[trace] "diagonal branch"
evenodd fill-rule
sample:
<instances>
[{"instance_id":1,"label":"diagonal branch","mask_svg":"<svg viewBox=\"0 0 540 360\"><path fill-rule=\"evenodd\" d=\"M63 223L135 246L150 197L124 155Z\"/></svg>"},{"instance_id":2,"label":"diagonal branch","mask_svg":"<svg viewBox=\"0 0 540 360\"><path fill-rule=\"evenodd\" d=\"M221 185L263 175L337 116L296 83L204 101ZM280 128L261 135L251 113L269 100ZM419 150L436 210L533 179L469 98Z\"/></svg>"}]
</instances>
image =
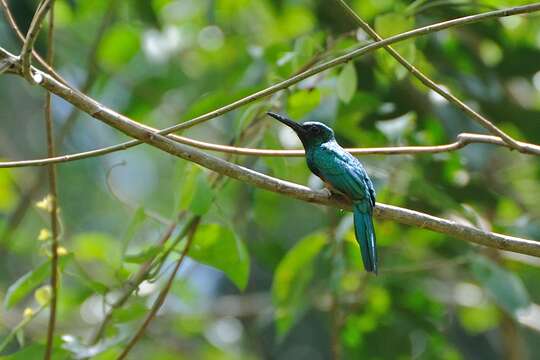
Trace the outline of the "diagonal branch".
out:
<instances>
[{"instance_id":1,"label":"diagonal branch","mask_svg":"<svg viewBox=\"0 0 540 360\"><path fill-rule=\"evenodd\" d=\"M350 205L346 200L335 195L329 197L324 191L314 191L304 186L272 177L242 166L237 165L182 144L151 130L147 127L132 120L108 108L80 92L75 92L46 74L42 73L43 79L41 86L97 119L121 131L127 135L158 148L168 153L200 165L221 174L235 179L250 185L281 194L300 200L343 208L350 209ZM411 210L378 203L375 209L376 217L395 221L447 234L463 240L491 247L540 257L540 242L494 233L483 231L479 229Z\"/></svg>"},{"instance_id":2,"label":"diagonal branch","mask_svg":"<svg viewBox=\"0 0 540 360\"><path fill-rule=\"evenodd\" d=\"M22 73L25 78L32 84L36 84L38 81L34 79L31 73L31 60L33 48L38 35L42 24L53 2L52 0L43 0L38 6L38 8L35 13L26 36L24 44L20 54L21 62Z\"/></svg>"},{"instance_id":3,"label":"diagonal branch","mask_svg":"<svg viewBox=\"0 0 540 360\"><path fill-rule=\"evenodd\" d=\"M215 110L179 124L160 130L158 133L163 135L188 128L219 116L291 86L311 76L331 68L347 62L380 48L397 42L449 28L477 22L493 18L510 16L538 11L540 10L540 2L527 5L499 10L463 17L411 30L365 46L307 70L288 79ZM96 150L90 153L88 151L84 157L96 156L126 149L143 143L143 141L133 140L130 141ZM9 60L12 64L17 58L0 47L0 59ZM521 146L519 151L525 153L538 153L534 145L532 145L532 152L530 147ZM16 64L9 70L13 73L21 73ZM78 90L69 87L71 93L78 93ZM65 81L57 80L65 85Z\"/></svg>"},{"instance_id":4,"label":"diagonal branch","mask_svg":"<svg viewBox=\"0 0 540 360\"><path fill-rule=\"evenodd\" d=\"M426 86L434 91L459 108L471 117L486 129L495 135L499 136L502 139L514 149L521 151L522 149L520 143L504 132L487 119L475 111L469 106L460 100L449 91L438 85L422 72L410 63L393 48L385 44L384 49L412 74ZM377 41L383 41L383 38L377 34L374 29L349 7L344 0L336 0L346 11L370 37Z\"/></svg>"},{"instance_id":5,"label":"diagonal branch","mask_svg":"<svg viewBox=\"0 0 540 360\"><path fill-rule=\"evenodd\" d=\"M2 8L7 20L9 25L15 33L19 39L24 45L25 37L18 26L10 10L6 0L0 0L0 5ZM66 85L68 85L66 81L51 67L47 63L37 52L35 49L32 49L32 54L39 64L45 68L49 74L59 81Z\"/></svg>"},{"instance_id":6,"label":"diagonal branch","mask_svg":"<svg viewBox=\"0 0 540 360\"><path fill-rule=\"evenodd\" d=\"M189 231L186 244L169 277L164 287L160 292L150 311L136 333L123 350L116 360L120 360L125 358L131 350L142 337L149 324L155 317L157 313L163 304L171 288L173 281L185 258L188 253L194 238L194 236L200 221L200 216L196 216L189 227Z\"/></svg>"}]
</instances>

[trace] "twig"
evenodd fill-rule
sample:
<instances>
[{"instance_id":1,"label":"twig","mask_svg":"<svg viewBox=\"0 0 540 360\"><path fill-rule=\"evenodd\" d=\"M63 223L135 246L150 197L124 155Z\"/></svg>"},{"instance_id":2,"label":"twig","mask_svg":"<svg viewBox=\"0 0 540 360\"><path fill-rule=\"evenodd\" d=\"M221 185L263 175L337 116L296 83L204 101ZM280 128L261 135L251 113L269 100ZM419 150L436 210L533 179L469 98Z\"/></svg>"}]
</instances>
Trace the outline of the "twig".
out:
<instances>
[{"instance_id":1,"label":"twig","mask_svg":"<svg viewBox=\"0 0 540 360\"><path fill-rule=\"evenodd\" d=\"M194 238L195 233L199 223L200 217L196 217L196 219L190 227L187 242L183 251L180 257L177 261L173 270L164 287L160 292L150 311L142 324L136 333L123 350L121 354L116 359L120 360L125 358L131 350L142 337L149 324L154 318L164 302L167 295L170 290L173 281L180 267L190 248Z\"/></svg>"},{"instance_id":2,"label":"twig","mask_svg":"<svg viewBox=\"0 0 540 360\"><path fill-rule=\"evenodd\" d=\"M347 151L354 155L402 155L431 154L455 151L461 149L470 144L489 144L512 148L500 138L495 136L470 133L462 133L457 135L457 141L448 144L431 146L411 146L389 147L359 148L346 148ZM198 148L213 151L237 155L265 157L301 157L305 155L304 150L287 150L267 149L249 148L215 144L196 140L187 137L179 136L168 136L178 142ZM41 166L53 163L60 163L74 161L102 155L102 149L48 158L16 161L0 162L0 168L7 168L37 166ZM540 155L540 146L519 141L523 154Z\"/></svg>"},{"instance_id":3,"label":"twig","mask_svg":"<svg viewBox=\"0 0 540 360\"><path fill-rule=\"evenodd\" d=\"M349 208L347 202L334 196L330 198L324 192L314 191L306 187L289 182L280 180L234 164L184 145L175 142L169 138L152 131L147 127L111 110L85 95L65 86L46 74L43 74L42 86L85 112L132 137L161 149L171 154L196 163L209 169L251 185L301 200L344 208ZM411 210L382 204L378 204L375 210L375 215L380 218L388 219L407 224L426 228L453 236L460 239L500 249L522 253L540 257L540 242L487 232L468 226L458 224L454 222ZM433 27L423 28L422 32L430 31L434 28L447 27L457 23L467 23L488 17L508 15L523 12L529 12L535 10L540 10L540 3L462 18L450 21ZM411 32L398 35L400 39L417 34L420 28ZM0 47L0 58L13 56ZM394 38L372 44L380 46L391 41L398 41Z\"/></svg>"},{"instance_id":4,"label":"twig","mask_svg":"<svg viewBox=\"0 0 540 360\"><path fill-rule=\"evenodd\" d=\"M3 10L9 25L14 31L21 42L21 43L25 43L25 37L18 26L10 10L6 0L0 0L0 5ZM39 63L42 66L46 69L49 74L57 80L61 82L65 85L69 84L63 79L61 75L56 72L53 68L49 66L45 60L39 55L35 49L32 49L32 53L34 57Z\"/></svg>"},{"instance_id":5,"label":"twig","mask_svg":"<svg viewBox=\"0 0 540 360\"><path fill-rule=\"evenodd\" d=\"M122 289L119 297L111 304L109 310L97 329L91 337L89 341L89 345L94 345L102 337L105 330L112 317L114 311L124 305L129 298L138 287L146 278L152 264L153 259L149 259L141 265L137 273L128 280L127 286ZM180 212L176 220L170 223L170 224L161 237L158 242L158 246L164 246L185 214L185 212ZM191 226L193 220L189 220L186 225L177 237L184 237Z\"/></svg>"},{"instance_id":6,"label":"twig","mask_svg":"<svg viewBox=\"0 0 540 360\"><path fill-rule=\"evenodd\" d=\"M150 270L151 271L159 271L159 269L153 270L153 264L155 261L155 256L154 258L147 260L139 269L136 275L133 276L130 280L127 287L122 290L123 291L119 297L111 306L111 308L100 325L97 330L92 336L90 340L90 345L96 344L102 336L108 323L112 317L114 311L125 304L133 292L142 281L149 277ZM195 219L195 215L187 220L185 225L169 248L166 255L160 257L159 262L163 263L168 255L185 236L192 223ZM165 232L159 242L159 246L164 246L168 240L177 224L185 215L186 211L181 211L178 216L176 223L171 225ZM214 191L224 184L224 181L219 181L225 177L219 173L215 178L211 180L211 186L214 190ZM246 133L250 131L250 128L246 128L238 137L239 142ZM228 160L233 156L229 156Z\"/></svg>"},{"instance_id":7,"label":"twig","mask_svg":"<svg viewBox=\"0 0 540 360\"><path fill-rule=\"evenodd\" d=\"M58 291L58 253L59 231L57 189L56 169L54 164L48 165L49 191L51 198L51 209L50 214L52 243L51 244L51 274L50 278L51 288L51 296L46 348L44 358L46 360L51 359L52 354L54 334L56 322ZM46 92L45 98L44 116L45 120L48 156L52 158L55 154L55 147L53 135L53 127L51 107L51 92ZM54 7L49 11L49 23L47 41L47 63L52 65L54 56L54 44L53 40L54 30ZM50 6L54 1L46 2L38 11L42 10L44 6ZM27 56L30 57L30 52Z\"/></svg>"},{"instance_id":8,"label":"twig","mask_svg":"<svg viewBox=\"0 0 540 360\"><path fill-rule=\"evenodd\" d=\"M329 197L325 192L315 191L297 184L281 180L229 162L182 144L176 142L167 137L151 131L147 127L132 120L106 107L82 93L74 92L48 75L43 74L44 79L41 85L53 93L94 117L132 137L147 143L164 151L250 185L278 193L304 201L329 205L341 208L349 208L350 204L336 196ZM493 233L487 232L468 226L411 210L382 204L378 204L374 212L377 217L387 219L444 233L460 239L500 249L536 256L540 256L540 242Z\"/></svg>"},{"instance_id":9,"label":"twig","mask_svg":"<svg viewBox=\"0 0 540 360\"><path fill-rule=\"evenodd\" d=\"M28 316L25 316L10 332L2 341L0 344L0 353L2 353L5 348L17 334L21 330L40 314L48 305L48 303L40 306Z\"/></svg>"},{"instance_id":10,"label":"twig","mask_svg":"<svg viewBox=\"0 0 540 360\"><path fill-rule=\"evenodd\" d=\"M293 85L311 76L333 67L340 65L384 46L388 45L414 37L428 34L448 28L477 22L493 18L509 16L533 12L540 10L540 2L531 4L483 13L459 18L426 26L393 36L383 40L365 46L334 59L319 65L272 86L243 98L230 104L177 125L160 130L158 134L163 135L182 130L217 117L242 106L270 95L276 92ZM112 152L126 149L143 143L145 141L133 140L117 145L111 146L85 153L86 157L102 155ZM10 58L16 61L16 57L0 47L0 59L5 58ZM68 97L77 95L78 91L69 87L63 90ZM99 109L88 104L96 113ZM533 152L537 153L538 149L533 145ZM20 72L20 69L13 69L14 72ZM523 147L520 152L526 152ZM530 148L526 151L530 153ZM91 112L90 115L96 114Z\"/></svg>"},{"instance_id":11,"label":"twig","mask_svg":"<svg viewBox=\"0 0 540 360\"><path fill-rule=\"evenodd\" d=\"M81 88L81 92L85 93L90 90L97 78L97 68L96 64L97 50L107 27L110 23L115 13L118 4L118 0L111 0L98 28L95 37L88 55L87 74L85 82ZM20 223L24 217L33 199L44 183L40 180L41 176L36 176L33 183L20 197L19 202L10 216L4 229L0 237L0 243L6 249L12 233ZM66 119L57 131L56 144L61 145L76 121L79 109L73 107ZM17 25L7 5L6 0L0 0L0 3L4 10L8 22L22 43L24 43L24 37ZM67 86L67 82L36 53L35 48L32 52L35 59L56 79Z\"/></svg>"},{"instance_id":12,"label":"twig","mask_svg":"<svg viewBox=\"0 0 540 360\"><path fill-rule=\"evenodd\" d=\"M88 60L86 66L87 72L85 81L81 88L80 92L87 93L92 88L98 76L97 53L102 40L105 33L115 15L118 5L118 0L110 0L107 8L98 27L94 38L87 56ZM79 109L73 108L66 120L60 128L57 136L59 143L70 133L77 119Z\"/></svg>"},{"instance_id":13,"label":"twig","mask_svg":"<svg viewBox=\"0 0 540 360\"><path fill-rule=\"evenodd\" d=\"M412 74L426 86L431 89L462 110L490 132L504 140L512 148L521 151L521 147L520 143L504 132L484 117L475 111L469 106L460 100L449 91L438 85L413 65L410 63L393 48L385 44L384 49ZM370 37L377 41L381 41L384 39L376 33L374 29L349 7L344 0L336 0L346 11Z\"/></svg>"},{"instance_id":14,"label":"twig","mask_svg":"<svg viewBox=\"0 0 540 360\"><path fill-rule=\"evenodd\" d=\"M52 0L43 0L39 5L34 15L28 31L20 54L21 62L21 70L24 77L32 84L38 83L31 73L31 63L32 51L43 22L53 2Z\"/></svg>"}]
</instances>

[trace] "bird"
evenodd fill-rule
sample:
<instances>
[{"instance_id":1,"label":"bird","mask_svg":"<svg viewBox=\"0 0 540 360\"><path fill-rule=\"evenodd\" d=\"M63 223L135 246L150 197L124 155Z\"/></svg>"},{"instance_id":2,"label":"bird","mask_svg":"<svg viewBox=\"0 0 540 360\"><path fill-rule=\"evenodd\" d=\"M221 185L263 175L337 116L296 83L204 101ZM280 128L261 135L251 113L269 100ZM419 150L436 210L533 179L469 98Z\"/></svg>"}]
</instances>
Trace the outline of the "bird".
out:
<instances>
[{"instance_id":1,"label":"bird","mask_svg":"<svg viewBox=\"0 0 540 360\"><path fill-rule=\"evenodd\" d=\"M365 271L377 274L378 270L378 261L375 232L372 219L376 194L372 182L360 161L345 150L337 143L333 130L323 123L308 121L300 123L294 121L285 116L272 112L267 112L268 115L292 129L300 139L305 150L307 165L311 172L320 178L331 192L338 192L349 198L353 205L353 216L356 239L359 245Z\"/></svg>"}]
</instances>

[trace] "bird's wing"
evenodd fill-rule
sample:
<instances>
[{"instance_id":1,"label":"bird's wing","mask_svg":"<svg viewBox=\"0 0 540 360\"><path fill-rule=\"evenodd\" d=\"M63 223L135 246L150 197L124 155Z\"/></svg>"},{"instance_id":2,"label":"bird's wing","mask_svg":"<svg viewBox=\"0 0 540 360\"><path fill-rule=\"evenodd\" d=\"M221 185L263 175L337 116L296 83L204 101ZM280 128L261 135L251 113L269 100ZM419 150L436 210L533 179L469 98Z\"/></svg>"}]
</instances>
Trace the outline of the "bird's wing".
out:
<instances>
[{"instance_id":1,"label":"bird's wing","mask_svg":"<svg viewBox=\"0 0 540 360\"><path fill-rule=\"evenodd\" d=\"M341 148L336 146L321 146L316 155L316 165L318 174L324 181L328 182L339 191L350 197L353 200L368 200L367 204L371 208L375 206L375 193L373 185L361 163L353 156Z\"/></svg>"}]
</instances>

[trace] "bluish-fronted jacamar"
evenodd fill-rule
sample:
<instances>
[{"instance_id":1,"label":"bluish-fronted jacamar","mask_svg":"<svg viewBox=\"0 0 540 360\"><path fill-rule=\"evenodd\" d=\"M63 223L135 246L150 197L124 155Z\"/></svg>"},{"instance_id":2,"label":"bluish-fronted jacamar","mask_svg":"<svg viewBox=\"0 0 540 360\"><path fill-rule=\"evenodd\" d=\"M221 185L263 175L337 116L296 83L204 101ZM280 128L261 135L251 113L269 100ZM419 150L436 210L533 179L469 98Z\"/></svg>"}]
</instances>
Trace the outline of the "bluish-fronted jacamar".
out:
<instances>
[{"instance_id":1,"label":"bluish-fronted jacamar","mask_svg":"<svg viewBox=\"0 0 540 360\"><path fill-rule=\"evenodd\" d=\"M356 238L360 246L363 263L366 271L377 273L377 258L376 239L372 219L373 209L375 205L375 191L368 175L359 160L346 151L336 142L333 130L320 122L309 122L297 123L286 117L276 113L268 112L269 115L293 129L300 139L306 152L306 158L309 169L316 175L332 190L336 190L349 198L353 204L354 222Z\"/></svg>"}]
</instances>

